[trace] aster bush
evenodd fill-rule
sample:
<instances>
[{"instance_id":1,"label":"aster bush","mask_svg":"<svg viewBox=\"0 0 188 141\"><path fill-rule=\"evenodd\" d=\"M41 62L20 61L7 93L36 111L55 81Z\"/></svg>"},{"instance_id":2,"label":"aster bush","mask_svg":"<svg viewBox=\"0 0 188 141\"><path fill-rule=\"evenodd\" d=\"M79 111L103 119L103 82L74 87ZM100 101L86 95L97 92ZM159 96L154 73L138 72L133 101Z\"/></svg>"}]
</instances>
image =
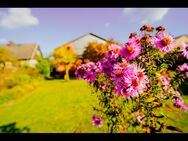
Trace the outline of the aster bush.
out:
<instances>
[{"instance_id":1,"label":"aster bush","mask_svg":"<svg viewBox=\"0 0 188 141\"><path fill-rule=\"evenodd\" d=\"M146 25L145 25L140 28L141 33L138 35L135 33L131 33L128 41L123 45L113 44L109 46L105 57L97 62L90 62L86 64L83 64L77 68L76 74L79 79L84 79L88 82L92 89L92 91L98 98L99 104L93 107L95 111L92 123L101 129L103 124L107 124L108 132L114 133L115 132L127 132L128 128L133 128L137 132L143 132L150 133L161 132L166 129L182 132L178 127L174 127L166 124L167 115L164 114L162 109L170 102L174 105L175 108L179 108L186 111L188 108L184 103L179 90L180 85L186 80L188 76L187 51L187 47L184 43L180 48L175 47L175 41L172 35L165 32L165 29L162 25L156 28Z\"/></svg>"}]
</instances>

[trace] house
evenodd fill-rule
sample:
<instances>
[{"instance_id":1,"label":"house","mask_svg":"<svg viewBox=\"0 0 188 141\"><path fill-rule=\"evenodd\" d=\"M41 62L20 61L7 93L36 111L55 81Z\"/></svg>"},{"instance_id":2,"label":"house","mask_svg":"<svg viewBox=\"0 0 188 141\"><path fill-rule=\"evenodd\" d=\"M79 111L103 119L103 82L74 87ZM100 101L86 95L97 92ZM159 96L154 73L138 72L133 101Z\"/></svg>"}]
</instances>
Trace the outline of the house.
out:
<instances>
[{"instance_id":1,"label":"house","mask_svg":"<svg viewBox=\"0 0 188 141\"><path fill-rule=\"evenodd\" d=\"M86 34L81 36L73 40L66 43L59 47L66 46L70 46L74 49L76 54L79 56L81 56L83 53L85 49L88 45L91 42L95 42L103 44L107 43L107 40L92 33L88 33ZM64 64L59 64L56 69L54 68L50 69L52 70L54 70L50 72L54 75L53 76L57 74L60 77L64 76L65 72L65 68ZM70 76L74 76L75 74L75 69L76 69L74 65L73 65L70 70L69 72Z\"/></svg>"},{"instance_id":2,"label":"house","mask_svg":"<svg viewBox=\"0 0 188 141\"><path fill-rule=\"evenodd\" d=\"M75 39L63 45L70 45L75 51L77 55L82 55L82 54L84 51L85 47L87 47L88 43L92 42L105 43L107 42L107 40L92 33L88 33Z\"/></svg>"},{"instance_id":3,"label":"house","mask_svg":"<svg viewBox=\"0 0 188 141\"><path fill-rule=\"evenodd\" d=\"M9 50L11 55L17 58L21 63L21 64L25 64L31 67L34 67L36 65L37 61L37 56L40 55L42 56L42 51L41 53L40 46L36 43L32 43L18 44L10 43L6 45L0 45L1 47L5 47Z\"/></svg>"},{"instance_id":4,"label":"house","mask_svg":"<svg viewBox=\"0 0 188 141\"><path fill-rule=\"evenodd\" d=\"M176 45L174 46L178 47L181 46L181 43L184 42L188 43L188 35L184 35L186 34L179 36L175 38L176 41Z\"/></svg>"}]
</instances>

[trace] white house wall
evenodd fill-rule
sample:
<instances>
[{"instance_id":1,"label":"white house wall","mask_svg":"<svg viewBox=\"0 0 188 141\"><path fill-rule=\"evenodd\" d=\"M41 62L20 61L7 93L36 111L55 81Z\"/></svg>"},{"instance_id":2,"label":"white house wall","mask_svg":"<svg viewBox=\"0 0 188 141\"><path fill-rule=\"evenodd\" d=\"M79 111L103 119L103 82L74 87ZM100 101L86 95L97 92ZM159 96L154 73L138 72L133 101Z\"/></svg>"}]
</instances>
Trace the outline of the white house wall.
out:
<instances>
[{"instance_id":1,"label":"white house wall","mask_svg":"<svg viewBox=\"0 0 188 141\"><path fill-rule=\"evenodd\" d=\"M106 43L106 41L101 39L89 34L90 35L87 35L75 41L74 41L72 45L78 55L80 55L84 52L85 48L86 46L87 48L88 43L91 42Z\"/></svg>"},{"instance_id":2,"label":"white house wall","mask_svg":"<svg viewBox=\"0 0 188 141\"><path fill-rule=\"evenodd\" d=\"M184 42L188 43L188 37L187 36L183 36L177 39L176 40L176 47L178 46L182 46L180 45Z\"/></svg>"},{"instance_id":3,"label":"white house wall","mask_svg":"<svg viewBox=\"0 0 188 141\"><path fill-rule=\"evenodd\" d=\"M35 66L37 62L37 60L35 59L31 59L29 60L23 60L22 59L21 64L25 64L31 67L35 67Z\"/></svg>"}]
</instances>

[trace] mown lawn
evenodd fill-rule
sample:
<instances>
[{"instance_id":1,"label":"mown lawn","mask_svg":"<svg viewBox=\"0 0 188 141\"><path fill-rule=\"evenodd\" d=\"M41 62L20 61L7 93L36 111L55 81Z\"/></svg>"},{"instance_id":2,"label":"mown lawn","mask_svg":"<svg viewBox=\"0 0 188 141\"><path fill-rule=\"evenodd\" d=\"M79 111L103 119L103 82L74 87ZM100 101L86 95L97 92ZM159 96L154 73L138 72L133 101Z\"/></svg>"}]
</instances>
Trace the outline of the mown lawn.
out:
<instances>
[{"instance_id":1,"label":"mown lawn","mask_svg":"<svg viewBox=\"0 0 188 141\"><path fill-rule=\"evenodd\" d=\"M13 128L17 131L16 129L22 129L25 127L29 128L31 132L36 132L38 133L45 132L49 133L54 132L65 132L63 133L72 132L70 133L79 132L105 132L102 130L92 126L91 122L91 118L93 113L92 108L92 104L95 104L96 100L94 96L90 94L90 89L85 81L72 80L68 82L61 80L51 80L49 81L41 81L40 85L33 91L22 97L15 100L8 100L10 101L0 105L0 126L2 127L9 126L6 128ZM17 125L10 125L14 123ZM1 91L0 95L3 93Z\"/></svg>"},{"instance_id":2,"label":"mown lawn","mask_svg":"<svg viewBox=\"0 0 188 141\"><path fill-rule=\"evenodd\" d=\"M23 94L22 95L11 99L10 96L4 99L3 100L3 95L11 95L12 90L8 90L0 92L0 132L16 132L53 133L88 133L103 132L106 130L92 126L91 122L91 118L93 114L92 105L95 105L97 101L95 96L91 94L90 88L85 81L73 80L68 82L63 80L50 80L48 81L42 80L36 86L29 89L27 93ZM178 110L174 111L166 110L165 111L170 118L173 117L176 121L169 119L168 124L176 126L181 128L184 132L188 132L188 112L183 112ZM188 104L188 97L185 98L185 103Z\"/></svg>"}]
</instances>

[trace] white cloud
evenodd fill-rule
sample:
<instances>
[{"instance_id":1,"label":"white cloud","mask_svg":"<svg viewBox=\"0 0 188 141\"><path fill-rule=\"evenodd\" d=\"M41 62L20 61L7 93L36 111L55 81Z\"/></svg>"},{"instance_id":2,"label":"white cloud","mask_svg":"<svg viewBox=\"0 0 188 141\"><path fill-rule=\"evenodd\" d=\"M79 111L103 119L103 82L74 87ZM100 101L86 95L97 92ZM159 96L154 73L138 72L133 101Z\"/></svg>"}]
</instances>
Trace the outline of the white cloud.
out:
<instances>
[{"instance_id":1,"label":"white cloud","mask_svg":"<svg viewBox=\"0 0 188 141\"><path fill-rule=\"evenodd\" d=\"M123 15L128 16L130 17L128 18L130 18L132 22L139 22L141 24L149 24L161 21L162 19L163 21L163 19L170 9L171 8L124 8L123 11Z\"/></svg>"},{"instance_id":2,"label":"white cloud","mask_svg":"<svg viewBox=\"0 0 188 141\"><path fill-rule=\"evenodd\" d=\"M107 29L110 25L110 23L108 21L106 24L105 22L105 26Z\"/></svg>"},{"instance_id":3,"label":"white cloud","mask_svg":"<svg viewBox=\"0 0 188 141\"><path fill-rule=\"evenodd\" d=\"M28 8L9 8L8 11L8 13L2 13L1 11L0 16L0 26L5 28L12 29L18 28L31 26L38 25L39 23L38 19L31 14L31 10Z\"/></svg>"}]
</instances>

